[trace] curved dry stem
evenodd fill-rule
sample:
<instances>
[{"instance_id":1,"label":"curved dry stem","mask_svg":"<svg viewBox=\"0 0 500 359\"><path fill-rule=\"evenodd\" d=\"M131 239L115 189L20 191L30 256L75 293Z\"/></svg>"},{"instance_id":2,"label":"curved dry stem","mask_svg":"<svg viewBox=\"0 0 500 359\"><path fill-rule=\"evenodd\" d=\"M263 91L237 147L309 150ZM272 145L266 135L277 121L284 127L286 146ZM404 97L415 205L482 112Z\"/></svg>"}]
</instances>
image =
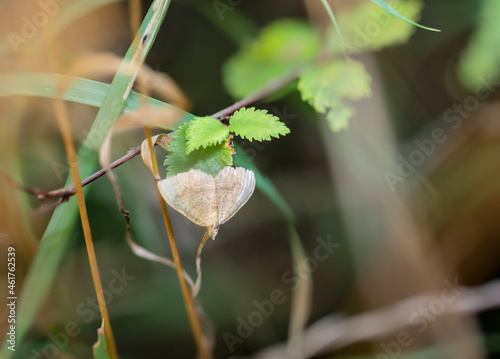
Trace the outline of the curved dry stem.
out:
<instances>
[{"instance_id":1,"label":"curved dry stem","mask_svg":"<svg viewBox=\"0 0 500 359\"><path fill-rule=\"evenodd\" d=\"M147 260L163 264L174 269L176 268L174 261L168 258L162 257L155 254L149 251L143 247L134 242L130 230L130 225L127 228L127 241L133 253L139 257ZM192 292L194 287L194 281L184 269L184 277L187 283L190 287Z\"/></svg>"},{"instance_id":2,"label":"curved dry stem","mask_svg":"<svg viewBox=\"0 0 500 359\"><path fill-rule=\"evenodd\" d=\"M192 293L193 297L197 297L201 288L202 273L201 272L201 255L203 248L207 241L210 237L209 231L207 228L200 244L198 248L196 260L196 266L197 278L194 286L192 289Z\"/></svg>"}]
</instances>

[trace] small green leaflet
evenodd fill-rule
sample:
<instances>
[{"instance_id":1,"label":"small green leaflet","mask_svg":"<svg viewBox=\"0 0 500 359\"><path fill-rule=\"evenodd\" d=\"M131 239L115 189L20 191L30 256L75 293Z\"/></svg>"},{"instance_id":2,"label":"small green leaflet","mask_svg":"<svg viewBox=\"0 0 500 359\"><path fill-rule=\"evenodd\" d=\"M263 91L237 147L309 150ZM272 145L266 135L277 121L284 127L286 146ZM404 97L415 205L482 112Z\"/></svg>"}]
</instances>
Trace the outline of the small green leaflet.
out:
<instances>
[{"instance_id":1,"label":"small green leaflet","mask_svg":"<svg viewBox=\"0 0 500 359\"><path fill-rule=\"evenodd\" d=\"M333 132L338 132L344 129L348 128L350 118L355 115L355 111L352 107L345 104L341 101L338 101L337 105L332 106L329 110L326 115L326 119L330 127Z\"/></svg>"},{"instance_id":2,"label":"small green leaflet","mask_svg":"<svg viewBox=\"0 0 500 359\"><path fill-rule=\"evenodd\" d=\"M253 108L243 108L234 113L231 117L229 123L229 130L242 138L246 138L251 141L254 140L260 141L267 140L271 140L271 136L277 138L281 135L283 136L291 132L286 125L280 121L278 117L268 113L266 110L257 110Z\"/></svg>"},{"instance_id":3,"label":"small green leaflet","mask_svg":"<svg viewBox=\"0 0 500 359\"><path fill-rule=\"evenodd\" d=\"M217 119L212 117L199 117L190 122L186 132L187 138L186 155L197 149L220 144L228 139L230 132L229 128Z\"/></svg>"},{"instance_id":4,"label":"small green leaflet","mask_svg":"<svg viewBox=\"0 0 500 359\"><path fill-rule=\"evenodd\" d=\"M179 127L177 131L172 134L173 140L168 143L167 150L169 152L163 164L168 166L168 171L167 176L171 176L194 169L198 169L208 174L215 176L225 167L232 165L232 156L233 150L226 144L222 144L210 146L193 151L187 154L187 143L186 132L189 126L190 122Z\"/></svg>"},{"instance_id":5,"label":"small green leaflet","mask_svg":"<svg viewBox=\"0 0 500 359\"><path fill-rule=\"evenodd\" d=\"M180 173L186 172L194 168L215 176L225 167L232 165L232 156L234 152L230 145L231 132L243 138L261 141L288 134L290 130L274 115L268 114L266 110L257 110L253 108L242 108L233 114L229 120L230 124L228 127L213 117L199 117L181 126L172 135L172 139L166 148L169 153L164 161L164 165L168 166L167 177Z\"/></svg>"},{"instance_id":6,"label":"small green leaflet","mask_svg":"<svg viewBox=\"0 0 500 359\"><path fill-rule=\"evenodd\" d=\"M332 130L336 132L347 127L348 121L354 114L354 109L344 102L347 100L357 100L371 96L371 90L370 86L371 78L362 64L353 60L346 61L336 60L321 66L312 68L305 72L300 78L298 86L302 99L312 105L315 110L320 113L326 114L326 118Z\"/></svg>"},{"instance_id":7,"label":"small green leaflet","mask_svg":"<svg viewBox=\"0 0 500 359\"><path fill-rule=\"evenodd\" d=\"M432 31L440 32L441 30L428 27L419 24L403 16L384 0L371 0L371 1L390 13L395 16L416 26L427 30Z\"/></svg>"},{"instance_id":8,"label":"small green leaflet","mask_svg":"<svg viewBox=\"0 0 500 359\"><path fill-rule=\"evenodd\" d=\"M318 31L306 22L290 19L286 19L273 22L262 30L257 39L242 46L239 52L225 63L223 70L223 80L228 91L234 98L242 98L260 89L277 77L283 76L316 57L320 48L320 37Z\"/></svg>"}]
</instances>

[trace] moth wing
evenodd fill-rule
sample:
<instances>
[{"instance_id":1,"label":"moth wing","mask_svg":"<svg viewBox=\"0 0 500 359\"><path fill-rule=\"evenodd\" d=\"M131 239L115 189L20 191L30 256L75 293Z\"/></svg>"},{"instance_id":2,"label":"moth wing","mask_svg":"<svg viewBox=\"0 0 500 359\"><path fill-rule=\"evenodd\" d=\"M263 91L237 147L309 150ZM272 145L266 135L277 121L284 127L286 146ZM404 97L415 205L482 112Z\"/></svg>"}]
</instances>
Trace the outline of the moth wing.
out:
<instances>
[{"instance_id":1,"label":"moth wing","mask_svg":"<svg viewBox=\"0 0 500 359\"><path fill-rule=\"evenodd\" d=\"M255 188L255 177L253 171L241 167L235 168L228 166L223 169L215 178L216 194L219 225L223 224L233 217L238 210L247 202L253 193Z\"/></svg>"},{"instance_id":2,"label":"moth wing","mask_svg":"<svg viewBox=\"0 0 500 359\"><path fill-rule=\"evenodd\" d=\"M174 209L196 224L203 227L208 227L217 226L217 220L215 190L215 182L213 177L199 170L191 169L190 171L172 176L158 182L158 187L161 194L165 201Z\"/></svg>"}]
</instances>

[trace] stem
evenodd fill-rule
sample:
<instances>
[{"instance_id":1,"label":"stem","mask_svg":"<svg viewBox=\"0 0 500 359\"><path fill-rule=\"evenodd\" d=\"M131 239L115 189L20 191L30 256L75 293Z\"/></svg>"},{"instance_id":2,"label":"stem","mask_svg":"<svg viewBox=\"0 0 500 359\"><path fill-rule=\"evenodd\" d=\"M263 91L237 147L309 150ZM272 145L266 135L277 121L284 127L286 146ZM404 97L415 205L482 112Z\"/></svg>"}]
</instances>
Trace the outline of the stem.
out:
<instances>
[{"instance_id":1,"label":"stem","mask_svg":"<svg viewBox=\"0 0 500 359\"><path fill-rule=\"evenodd\" d=\"M202 330L200 322L195 310L193 299L190 293L184 277L184 273L181 262L176 243L171 222L169 216L166 203L160 193L157 184L159 171L153 144L151 140L151 133L149 128L145 128L145 131L152 159L155 175L155 181L157 189L157 192L170 245L181 290L192 330L198 351L203 359L211 359L213 358L209 349Z\"/></svg>"},{"instance_id":2,"label":"stem","mask_svg":"<svg viewBox=\"0 0 500 359\"><path fill-rule=\"evenodd\" d=\"M301 68L298 68L284 76L268 83L264 88L242 100L239 101L212 115L210 117L219 118L228 116L240 109L262 100L266 98L296 79L300 73ZM75 194L75 187L57 189L48 192L35 188L29 188L17 183L16 183L16 187L30 194L36 195L39 200L44 200L50 198L60 198L67 199ZM139 146L131 149L122 157L111 163L108 169L101 169L85 179L81 183L82 187L90 183L104 175L107 171L107 170L115 168L137 156L141 153L141 147ZM15 183L13 179L10 181ZM156 162L154 162L156 167Z\"/></svg>"},{"instance_id":3,"label":"stem","mask_svg":"<svg viewBox=\"0 0 500 359\"><path fill-rule=\"evenodd\" d=\"M100 312L104 322L104 330L106 339L112 359L118 359L118 353L104 297L101 280L91 233L82 185L80 182L80 174L77 162L77 157L71 130L69 123L67 110L63 101L59 99L55 99L55 111L57 120L63 136L65 148L67 156L67 160L70 167L78 202L79 211L85 239L89 260L93 282L95 287Z\"/></svg>"},{"instance_id":4,"label":"stem","mask_svg":"<svg viewBox=\"0 0 500 359\"><path fill-rule=\"evenodd\" d=\"M103 328L111 359L119 359L118 352L111 325L104 296L102 285L93 242L83 189L76 151L67 109L65 102L59 96L54 100L55 116L62 134L68 164L70 168L72 179L75 184L75 189L82 226L94 285L98 302L99 309L103 320ZM61 67L57 56L60 52L52 37L47 37L46 39L49 57L49 63L55 70ZM63 85L56 90L62 93L64 89Z\"/></svg>"},{"instance_id":5,"label":"stem","mask_svg":"<svg viewBox=\"0 0 500 359\"><path fill-rule=\"evenodd\" d=\"M209 231L210 230L206 229L204 235L200 244L198 248L196 260L196 266L197 278L192 290L193 296L197 297L201 288L201 280L202 276L201 267L201 255L203 248L207 241L210 237Z\"/></svg>"},{"instance_id":6,"label":"stem","mask_svg":"<svg viewBox=\"0 0 500 359\"><path fill-rule=\"evenodd\" d=\"M63 188L58 189L47 192L37 188L30 188L19 183L8 174L3 171L0 171L0 175L5 177L13 186L29 194L35 195L39 200L43 200L53 198L63 198L63 201L57 204L64 202L76 193L75 187ZM117 167L135 157L141 153L141 147L139 146L131 149L124 156L113 162L105 169L101 169L88 177L81 181L81 186L83 187L106 174L106 172Z\"/></svg>"},{"instance_id":7,"label":"stem","mask_svg":"<svg viewBox=\"0 0 500 359\"><path fill-rule=\"evenodd\" d=\"M210 116L217 118L228 116L240 109L262 100L268 97L284 87L296 79L299 75L303 68L300 67L277 79L270 81L265 87L260 90L250 95L246 98L239 101Z\"/></svg>"},{"instance_id":8,"label":"stem","mask_svg":"<svg viewBox=\"0 0 500 359\"><path fill-rule=\"evenodd\" d=\"M203 333L199 319L196 313L192 297L189 293L185 278L185 271L183 270L176 244L171 223L165 202L158 189L158 183L159 173L158 166L151 137L151 132L149 128L145 126L144 130L147 139L153 165L155 182L158 196L170 244L175 266L182 292L184 301L190 322L197 347L202 359L213 359ZM139 17L141 5L141 0L131 0L129 3L131 15L130 23L133 31L139 26ZM141 146L135 148L134 155L129 152L128 154L134 157L141 152ZM147 89L141 86L139 90L149 96ZM127 217L127 231L130 232L130 221ZM119 161L118 165L125 162L122 157Z\"/></svg>"}]
</instances>

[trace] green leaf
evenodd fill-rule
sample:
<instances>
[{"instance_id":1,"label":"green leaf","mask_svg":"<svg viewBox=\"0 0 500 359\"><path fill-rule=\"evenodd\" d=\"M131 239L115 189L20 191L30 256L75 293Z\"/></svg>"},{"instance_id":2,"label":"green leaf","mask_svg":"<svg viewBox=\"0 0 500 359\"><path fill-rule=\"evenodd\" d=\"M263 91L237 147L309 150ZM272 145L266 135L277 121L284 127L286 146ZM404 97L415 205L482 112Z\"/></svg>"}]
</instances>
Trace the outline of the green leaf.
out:
<instances>
[{"instance_id":1,"label":"green leaf","mask_svg":"<svg viewBox=\"0 0 500 359\"><path fill-rule=\"evenodd\" d=\"M223 80L230 94L236 98L242 98L258 90L277 77L282 76L313 59L318 53L320 46L320 38L318 32L308 24L297 20L286 19L277 21L264 28L256 40L245 44L237 55L233 56L223 67Z\"/></svg>"},{"instance_id":2,"label":"green leaf","mask_svg":"<svg viewBox=\"0 0 500 359\"><path fill-rule=\"evenodd\" d=\"M215 177L224 167L231 166L233 162L232 157L233 152L227 144L216 145L201 149L195 150L187 154L187 139L186 132L189 126L190 122L182 125L178 129L172 136L173 140L168 143L167 150L169 152L163 164L168 166L168 171L167 176L171 176L188 171L191 169L198 169Z\"/></svg>"},{"instance_id":3,"label":"green leaf","mask_svg":"<svg viewBox=\"0 0 500 359\"><path fill-rule=\"evenodd\" d=\"M500 2L495 0L483 0L480 12L480 21L477 29L473 35L459 62L458 70L461 81L472 91L486 79L491 77L495 80L500 79L500 38L498 35L500 31L500 22L498 21L500 14Z\"/></svg>"},{"instance_id":4,"label":"green leaf","mask_svg":"<svg viewBox=\"0 0 500 359\"><path fill-rule=\"evenodd\" d=\"M338 104L334 106L328 111L326 115L326 119L330 127L333 132L338 132L345 129L349 127L349 120L355 115L355 110L351 106L347 105L341 101L338 101Z\"/></svg>"},{"instance_id":5,"label":"green leaf","mask_svg":"<svg viewBox=\"0 0 500 359\"><path fill-rule=\"evenodd\" d=\"M312 105L317 112L327 114L326 118L332 130L336 132L348 126L348 120L355 114L354 109L344 102L347 100L357 100L371 96L371 90L370 86L371 78L361 63L352 60L346 61L337 60L318 67L314 67L303 73L299 81L298 86L302 99Z\"/></svg>"},{"instance_id":6,"label":"green leaf","mask_svg":"<svg viewBox=\"0 0 500 359\"><path fill-rule=\"evenodd\" d=\"M339 26L342 31L342 38L334 28L329 32L328 47L335 53L342 53L346 54L359 53L366 51L376 51L389 46L399 45L407 42L416 29L412 24L406 21L392 15L382 8L371 2L363 2L354 7L347 8L338 14L338 18ZM419 18L423 5L420 0L406 0L398 2L394 5L399 13L404 15L407 19L416 20Z\"/></svg>"},{"instance_id":7,"label":"green leaf","mask_svg":"<svg viewBox=\"0 0 500 359\"><path fill-rule=\"evenodd\" d=\"M94 359L110 359L110 357L107 351L108 346L104 330L104 321L100 327L97 332L98 334L98 338L97 342L93 345L93 353Z\"/></svg>"},{"instance_id":8,"label":"green leaf","mask_svg":"<svg viewBox=\"0 0 500 359\"><path fill-rule=\"evenodd\" d=\"M418 27L431 31L440 32L441 30L428 27L419 24L411 20L404 16L390 5L384 0L371 0L371 1L398 18Z\"/></svg>"},{"instance_id":9,"label":"green leaf","mask_svg":"<svg viewBox=\"0 0 500 359\"><path fill-rule=\"evenodd\" d=\"M186 150L186 155L197 149L220 144L228 139L230 131L228 127L218 120L212 117L201 117L189 122L189 125L186 132L187 143Z\"/></svg>"},{"instance_id":10,"label":"green leaf","mask_svg":"<svg viewBox=\"0 0 500 359\"><path fill-rule=\"evenodd\" d=\"M279 120L279 118L271 114L268 114L267 110L257 110L253 108L243 108L235 112L231 117L229 123L229 130L242 138L246 138L251 141L254 140L260 141L267 140L271 140L271 137L279 138L280 134L283 136L291 132L290 131L287 126Z\"/></svg>"}]
</instances>

